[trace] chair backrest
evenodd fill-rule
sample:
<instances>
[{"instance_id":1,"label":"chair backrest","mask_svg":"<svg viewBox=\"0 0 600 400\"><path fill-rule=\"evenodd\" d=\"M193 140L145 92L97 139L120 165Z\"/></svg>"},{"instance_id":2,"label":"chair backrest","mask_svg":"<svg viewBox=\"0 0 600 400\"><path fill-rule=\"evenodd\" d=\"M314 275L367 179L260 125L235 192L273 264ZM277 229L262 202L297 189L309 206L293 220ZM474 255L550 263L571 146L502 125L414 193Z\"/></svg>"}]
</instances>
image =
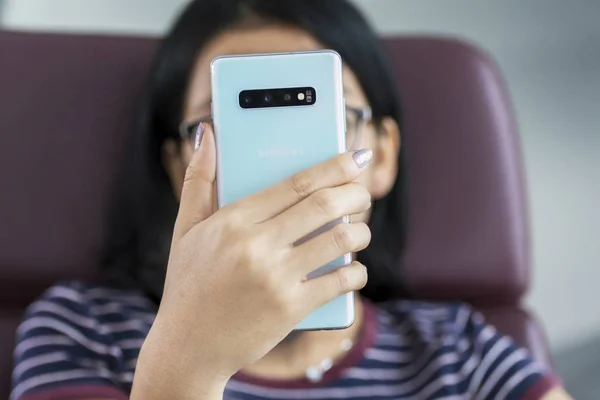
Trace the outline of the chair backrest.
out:
<instances>
[{"instance_id":1,"label":"chair backrest","mask_svg":"<svg viewBox=\"0 0 600 400\"><path fill-rule=\"evenodd\" d=\"M501 331L529 349L535 357L547 364L551 364L543 331L533 316L521 307L521 300L530 285L530 238L523 168L518 132L510 99L498 68L491 58L474 46L457 40L425 37L405 37L385 40L397 77L405 114L403 142L407 149L409 188L409 221L408 244L402 266L407 287L417 298L435 300L461 300L471 302Z\"/></svg>"},{"instance_id":2,"label":"chair backrest","mask_svg":"<svg viewBox=\"0 0 600 400\"><path fill-rule=\"evenodd\" d=\"M149 64L158 44L156 39L0 32L0 170L2 188L0 207L0 397L8 391L14 331L25 306L56 280L91 277L97 269L107 242L109 209L126 141L132 131ZM396 69L404 105L405 120L403 142L408 147L410 188L410 239L404 263L406 281L417 297L436 299L464 299L480 306L506 332L544 358L545 351L539 331L518 305L529 283L528 229L517 135L508 98L494 64L477 49L453 40L418 37L385 39Z\"/></svg>"},{"instance_id":3,"label":"chair backrest","mask_svg":"<svg viewBox=\"0 0 600 400\"><path fill-rule=\"evenodd\" d=\"M418 296L443 299L456 298L473 302L504 304L517 304L529 285L529 232L518 134L510 101L496 66L484 53L472 46L458 41L426 38L388 40L387 45L397 73L405 114L403 142L408 150L410 193L409 243L405 259L406 277L409 286Z\"/></svg>"}]
</instances>

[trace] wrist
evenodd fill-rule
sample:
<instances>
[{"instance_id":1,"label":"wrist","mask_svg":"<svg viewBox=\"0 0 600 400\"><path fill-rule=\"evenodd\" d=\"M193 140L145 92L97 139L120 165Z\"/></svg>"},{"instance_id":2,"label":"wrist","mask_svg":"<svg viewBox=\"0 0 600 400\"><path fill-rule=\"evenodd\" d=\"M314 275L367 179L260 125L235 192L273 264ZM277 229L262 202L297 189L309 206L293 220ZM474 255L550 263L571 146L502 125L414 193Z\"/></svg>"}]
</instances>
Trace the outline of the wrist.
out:
<instances>
[{"instance_id":1,"label":"wrist","mask_svg":"<svg viewBox=\"0 0 600 400\"><path fill-rule=\"evenodd\" d=\"M138 358L131 395L132 400L142 399L147 400L162 400L166 398L177 400L194 400L198 399L217 400L222 400L225 386L230 377L221 374L202 357L193 355L198 354L197 347L193 353L180 344L185 342L176 338L173 329L162 330L156 320L143 345Z\"/></svg>"},{"instance_id":2,"label":"wrist","mask_svg":"<svg viewBox=\"0 0 600 400\"><path fill-rule=\"evenodd\" d=\"M131 393L130 400L162 400L166 399L181 400L223 400L225 385L212 380L210 378L204 379L183 380L179 379L174 380L164 379L152 373L147 373L142 368L142 371L136 371ZM202 385L201 381L206 382Z\"/></svg>"}]
</instances>

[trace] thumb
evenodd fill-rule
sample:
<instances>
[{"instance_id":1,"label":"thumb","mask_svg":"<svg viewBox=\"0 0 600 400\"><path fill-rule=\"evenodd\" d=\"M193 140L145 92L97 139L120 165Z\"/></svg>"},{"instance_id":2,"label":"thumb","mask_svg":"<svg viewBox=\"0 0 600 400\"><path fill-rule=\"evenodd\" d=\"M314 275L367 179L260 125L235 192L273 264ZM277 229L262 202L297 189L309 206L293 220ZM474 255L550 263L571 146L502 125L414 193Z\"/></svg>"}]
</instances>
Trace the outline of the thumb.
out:
<instances>
[{"instance_id":1,"label":"thumb","mask_svg":"<svg viewBox=\"0 0 600 400\"><path fill-rule=\"evenodd\" d=\"M215 186L214 186L216 175L216 153L214 135L212 128L209 124L201 123L198 128L196 140L196 150L186 170L179 209L174 232L174 239L178 240L197 224L201 222L213 214L215 210Z\"/></svg>"}]
</instances>

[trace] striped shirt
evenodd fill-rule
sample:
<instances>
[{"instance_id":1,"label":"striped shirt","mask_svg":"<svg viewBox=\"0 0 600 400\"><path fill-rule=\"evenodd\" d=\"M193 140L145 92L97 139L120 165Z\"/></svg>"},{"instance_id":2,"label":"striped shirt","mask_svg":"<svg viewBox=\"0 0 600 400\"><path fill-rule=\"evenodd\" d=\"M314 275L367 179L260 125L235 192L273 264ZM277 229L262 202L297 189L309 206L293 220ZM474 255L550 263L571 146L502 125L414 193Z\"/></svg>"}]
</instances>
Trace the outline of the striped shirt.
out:
<instances>
[{"instance_id":1,"label":"striped shirt","mask_svg":"<svg viewBox=\"0 0 600 400\"><path fill-rule=\"evenodd\" d=\"M366 302L362 331L354 346L316 382L303 379L274 381L237 374L228 383L224 399L229 400L302 399L320 400L329 399L539 399L557 384L556 379L541 365L531 359L528 353L485 323L482 316L463 303L441 304L406 301L395 301L376 306ZM128 398L138 354L155 316L156 306L140 293L74 283L65 283L52 287L30 306L17 332L11 400L50 400L103 398L119 400Z\"/></svg>"}]
</instances>

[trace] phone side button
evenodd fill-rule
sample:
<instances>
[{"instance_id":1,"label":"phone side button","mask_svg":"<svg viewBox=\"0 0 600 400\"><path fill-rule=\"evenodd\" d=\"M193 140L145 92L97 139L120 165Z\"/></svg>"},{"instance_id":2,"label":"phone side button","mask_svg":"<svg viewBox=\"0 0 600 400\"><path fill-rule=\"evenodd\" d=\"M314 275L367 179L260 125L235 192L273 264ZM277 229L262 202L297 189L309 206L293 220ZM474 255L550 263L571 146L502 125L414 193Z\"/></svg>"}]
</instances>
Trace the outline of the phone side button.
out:
<instances>
[{"instance_id":1,"label":"phone side button","mask_svg":"<svg viewBox=\"0 0 600 400\"><path fill-rule=\"evenodd\" d=\"M344 135L347 139L347 132L346 119L347 121L346 114L346 101L344 96L343 99L343 116L342 114L343 120L343 125ZM348 144L345 140L345 146L347 152L348 150Z\"/></svg>"}]
</instances>

